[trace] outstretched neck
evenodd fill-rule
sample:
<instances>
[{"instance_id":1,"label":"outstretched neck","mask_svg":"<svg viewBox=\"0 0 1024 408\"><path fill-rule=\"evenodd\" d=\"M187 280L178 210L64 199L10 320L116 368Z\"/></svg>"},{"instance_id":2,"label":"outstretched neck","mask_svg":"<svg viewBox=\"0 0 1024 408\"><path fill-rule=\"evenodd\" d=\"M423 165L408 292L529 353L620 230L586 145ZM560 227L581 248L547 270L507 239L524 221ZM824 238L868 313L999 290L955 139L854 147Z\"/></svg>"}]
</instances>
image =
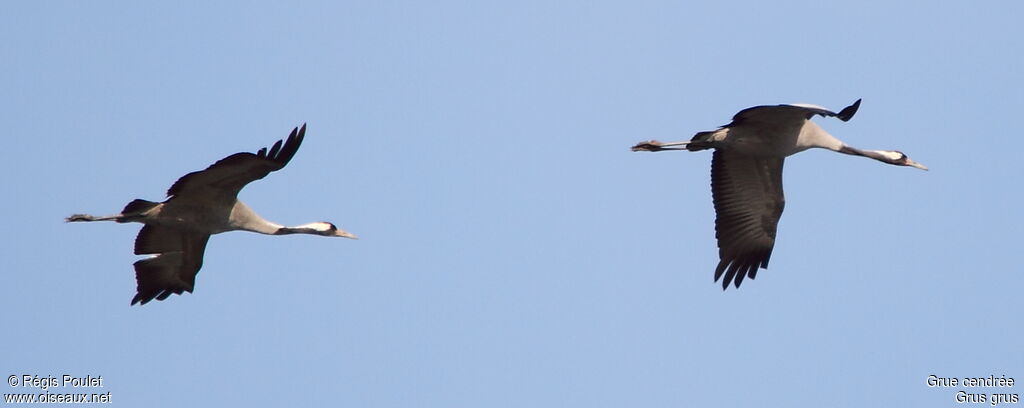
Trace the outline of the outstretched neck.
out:
<instances>
[{"instance_id":1,"label":"outstretched neck","mask_svg":"<svg viewBox=\"0 0 1024 408\"><path fill-rule=\"evenodd\" d=\"M328 222L313 222L292 227L288 227L268 221L260 217L246 205L240 201L236 201L231 213L230 226L230 230L242 230L271 235L309 234L314 235L344 237L352 239L357 239L356 235L340 229Z\"/></svg>"},{"instance_id":2,"label":"outstretched neck","mask_svg":"<svg viewBox=\"0 0 1024 408\"><path fill-rule=\"evenodd\" d=\"M846 154L868 157L892 165L914 167L923 170L928 170L927 167L912 160L903 153L899 151L879 150L862 150L843 144L836 151Z\"/></svg>"},{"instance_id":3,"label":"outstretched neck","mask_svg":"<svg viewBox=\"0 0 1024 408\"><path fill-rule=\"evenodd\" d=\"M270 235L310 234L315 235L324 235L332 230L333 226L331 224L322 222L316 222L289 227L274 223L260 218L261 219L249 219L247 223L238 227L238 229Z\"/></svg>"},{"instance_id":4,"label":"outstretched neck","mask_svg":"<svg viewBox=\"0 0 1024 408\"><path fill-rule=\"evenodd\" d=\"M815 123L811 121L806 121L800 130L800 134L797 140L797 151L802 151L811 148L823 148L835 151L839 151L844 145L841 141L830 134Z\"/></svg>"},{"instance_id":5,"label":"outstretched neck","mask_svg":"<svg viewBox=\"0 0 1024 408\"><path fill-rule=\"evenodd\" d=\"M240 201L236 201L231 212L229 222L231 229L248 231L270 235L278 235L278 231L285 227L282 225L271 222L264 219L257 214L249 207Z\"/></svg>"}]
</instances>

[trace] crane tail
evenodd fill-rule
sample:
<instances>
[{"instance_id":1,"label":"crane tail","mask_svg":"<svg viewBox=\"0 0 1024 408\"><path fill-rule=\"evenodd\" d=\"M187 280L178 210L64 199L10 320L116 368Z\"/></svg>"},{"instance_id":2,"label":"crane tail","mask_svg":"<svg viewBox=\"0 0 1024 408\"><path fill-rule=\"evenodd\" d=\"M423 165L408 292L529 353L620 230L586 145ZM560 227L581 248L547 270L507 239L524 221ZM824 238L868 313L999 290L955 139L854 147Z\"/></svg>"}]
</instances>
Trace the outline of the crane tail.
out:
<instances>
[{"instance_id":1,"label":"crane tail","mask_svg":"<svg viewBox=\"0 0 1024 408\"><path fill-rule=\"evenodd\" d=\"M135 199L126 205L122 211L122 215L127 215L140 214L145 212L160 204L160 203L150 201L141 199Z\"/></svg>"},{"instance_id":2,"label":"crane tail","mask_svg":"<svg viewBox=\"0 0 1024 408\"><path fill-rule=\"evenodd\" d=\"M699 151L709 149L714 147L714 136L717 131L705 131L703 132L698 132L685 147L689 151Z\"/></svg>"},{"instance_id":3,"label":"crane tail","mask_svg":"<svg viewBox=\"0 0 1024 408\"><path fill-rule=\"evenodd\" d=\"M145 217L146 212L162 204L161 203L140 199L135 199L126 205L119 217L115 221L122 223L137 221Z\"/></svg>"}]
</instances>

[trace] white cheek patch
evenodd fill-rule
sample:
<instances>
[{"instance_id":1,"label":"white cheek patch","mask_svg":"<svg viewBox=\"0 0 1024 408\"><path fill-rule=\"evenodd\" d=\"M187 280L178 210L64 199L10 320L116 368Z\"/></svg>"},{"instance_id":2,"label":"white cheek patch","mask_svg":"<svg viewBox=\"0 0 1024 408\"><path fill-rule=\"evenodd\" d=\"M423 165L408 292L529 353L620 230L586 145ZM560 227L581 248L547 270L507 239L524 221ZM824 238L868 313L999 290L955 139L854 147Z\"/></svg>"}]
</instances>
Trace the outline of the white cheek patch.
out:
<instances>
[{"instance_id":1,"label":"white cheek patch","mask_svg":"<svg viewBox=\"0 0 1024 408\"><path fill-rule=\"evenodd\" d=\"M321 222L312 223L301 225L295 228L308 228L320 232L326 232L331 230L331 226L329 223Z\"/></svg>"},{"instance_id":2,"label":"white cheek patch","mask_svg":"<svg viewBox=\"0 0 1024 408\"><path fill-rule=\"evenodd\" d=\"M879 151L880 155L881 154L888 159L893 161L897 161L903 159L904 155L901 153L894 151Z\"/></svg>"}]
</instances>

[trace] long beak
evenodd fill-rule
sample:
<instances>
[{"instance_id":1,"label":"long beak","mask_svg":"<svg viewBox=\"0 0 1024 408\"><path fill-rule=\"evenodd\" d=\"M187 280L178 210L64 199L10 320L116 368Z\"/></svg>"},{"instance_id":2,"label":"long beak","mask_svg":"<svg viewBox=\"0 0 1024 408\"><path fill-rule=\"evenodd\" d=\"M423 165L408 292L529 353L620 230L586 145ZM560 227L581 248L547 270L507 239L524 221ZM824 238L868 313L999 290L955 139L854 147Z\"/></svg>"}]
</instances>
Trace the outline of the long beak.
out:
<instances>
[{"instance_id":1,"label":"long beak","mask_svg":"<svg viewBox=\"0 0 1024 408\"><path fill-rule=\"evenodd\" d=\"M913 161L908 158L907 161L906 165L914 167L923 170L928 171L929 169L925 166L919 163Z\"/></svg>"},{"instance_id":2,"label":"long beak","mask_svg":"<svg viewBox=\"0 0 1024 408\"><path fill-rule=\"evenodd\" d=\"M346 231L340 229L335 232L336 236L348 238L353 239L359 239L356 235Z\"/></svg>"}]
</instances>

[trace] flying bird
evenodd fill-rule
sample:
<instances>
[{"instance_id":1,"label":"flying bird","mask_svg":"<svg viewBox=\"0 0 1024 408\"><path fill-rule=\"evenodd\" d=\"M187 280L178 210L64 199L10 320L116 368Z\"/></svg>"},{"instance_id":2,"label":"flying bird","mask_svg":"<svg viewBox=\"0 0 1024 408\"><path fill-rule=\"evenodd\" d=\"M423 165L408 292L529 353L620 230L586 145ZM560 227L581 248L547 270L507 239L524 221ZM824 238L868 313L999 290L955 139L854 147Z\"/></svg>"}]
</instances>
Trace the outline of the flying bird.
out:
<instances>
[{"instance_id":1,"label":"flying bird","mask_svg":"<svg viewBox=\"0 0 1024 408\"><path fill-rule=\"evenodd\" d=\"M928 170L925 166L913 161L900 151L878 150L863 150L846 145L810 120L813 116L836 117L845 122L853 117L862 102L858 100L838 113L819 106L806 104L790 104L758 106L742 110L733 117L732 122L713 131L698 132L690 141L664 143L653 140L639 143L632 147L632 151L649 151L678 150L699 151L714 148L711 169L711 182L713 201L716 214L715 226L720 260L715 270L715 282L724 276L722 283L723 290L733 283L737 289L746 277L754 279L759 268L766 269L775 243L777 225L784 209L782 174L784 158L810 148L822 148L846 154L868 157L888 164Z\"/></svg>"},{"instance_id":2,"label":"flying bird","mask_svg":"<svg viewBox=\"0 0 1024 408\"><path fill-rule=\"evenodd\" d=\"M265 220L237 198L239 191L251 182L262 179L271 172L282 169L292 159L304 139L306 127L304 123L301 128L294 128L285 141L278 140L269 150L262 148L255 154L246 152L236 153L218 161L204 170L189 173L177 180L167 191L168 198L161 203L136 199L127 204L120 214L105 216L78 214L67 217L66 222L98 221L137 222L145 224L135 239L134 254L153 256L134 262L137 284L137 293L130 304L145 304L153 299L162 300L173 294L193 291L196 276L202 265L205 247L211 235L229 231L240 230L270 235L307 234L356 239L355 235L340 229L330 222L315 222L291 227L287 227Z\"/></svg>"}]
</instances>

